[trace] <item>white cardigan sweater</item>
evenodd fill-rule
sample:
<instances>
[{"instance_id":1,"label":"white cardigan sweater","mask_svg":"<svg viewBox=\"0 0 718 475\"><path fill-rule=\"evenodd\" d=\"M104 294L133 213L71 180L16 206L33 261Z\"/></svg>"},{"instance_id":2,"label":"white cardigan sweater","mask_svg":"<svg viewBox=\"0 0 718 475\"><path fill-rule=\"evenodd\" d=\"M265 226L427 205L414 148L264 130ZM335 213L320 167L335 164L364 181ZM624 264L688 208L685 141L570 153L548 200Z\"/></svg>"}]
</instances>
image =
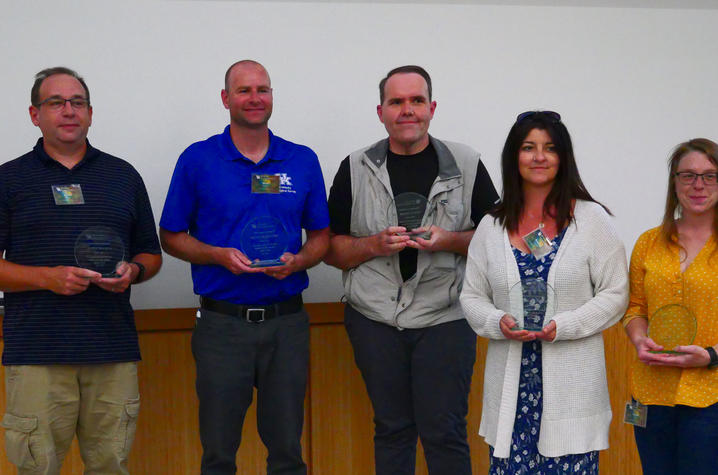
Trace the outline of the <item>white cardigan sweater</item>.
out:
<instances>
[{"instance_id":1,"label":"white cardigan sweater","mask_svg":"<svg viewBox=\"0 0 718 475\"><path fill-rule=\"evenodd\" d=\"M551 318L556 322L556 337L554 342L542 342L543 408L538 449L543 456L552 457L607 449L609 426L612 415L607 387L602 331L611 326L621 317L628 304L628 280L625 249L604 209L594 202L576 201L574 219L568 227L548 275L548 283L554 290L556 307ZM479 225L470 244L464 286L460 298L468 322L479 335L490 339L485 367L482 416L479 433L494 449L494 457L508 458L517 404L522 342L507 340L500 331L499 321L512 307L510 298L520 298L508 290L521 279L506 230L488 214ZM513 302L514 308L522 302Z\"/></svg>"}]
</instances>

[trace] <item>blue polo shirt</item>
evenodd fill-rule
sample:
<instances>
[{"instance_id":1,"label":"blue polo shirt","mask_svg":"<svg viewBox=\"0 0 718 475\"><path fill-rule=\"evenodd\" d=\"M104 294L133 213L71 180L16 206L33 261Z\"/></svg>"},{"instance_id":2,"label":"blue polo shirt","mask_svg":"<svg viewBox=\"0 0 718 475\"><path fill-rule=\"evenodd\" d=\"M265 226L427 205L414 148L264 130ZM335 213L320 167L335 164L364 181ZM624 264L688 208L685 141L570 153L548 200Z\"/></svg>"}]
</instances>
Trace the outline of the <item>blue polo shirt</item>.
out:
<instances>
[{"instance_id":1,"label":"blue polo shirt","mask_svg":"<svg viewBox=\"0 0 718 475\"><path fill-rule=\"evenodd\" d=\"M149 199L141 177L129 163L100 151L87 144L86 156L75 167L68 169L47 155L41 138L32 151L0 166L0 252L5 251L5 259L16 264L32 266L77 266L74 254L76 238L87 228L97 226L110 227L124 240L126 260L140 253L161 254ZM4 348L2 362L6 365L33 364L86 364L137 361L140 357L129 288L123 294L111 293L91 284L86 291L70 297L43 290L5 293L5 314L3 324ZM80 185L85 204L57 205L53 196L52 185Z\"/></svg>"},{"instance_id":2,"label":"blue polo shirt","mask_svg":"<svg viewBox=\"0 0 718 475\"><path fill-rule=\"evenodd\" d=\"M184 232L209 245L241 249L241 235L247 223L255 217L268 215L278 218L284 225L290 237L288 252L297 253L302 245L302 229L315 230L326 228L329 223L324 182L318 158L310 148L287 141L269 132L270 141L268 150L264 158L256 164L241 154L233 144L228 125L223 133L189 146L180 156L174 171L159 226L171 232ZM193 291L199 295L238 304L268 304L278 302L299 294L309 285L306 271L297 272L280 281L261 273L234 274L221 266L192 264ZM251 193L252 174L267 175L278 175L280 179L279 193Z\"/></svg>"}]
</instances>

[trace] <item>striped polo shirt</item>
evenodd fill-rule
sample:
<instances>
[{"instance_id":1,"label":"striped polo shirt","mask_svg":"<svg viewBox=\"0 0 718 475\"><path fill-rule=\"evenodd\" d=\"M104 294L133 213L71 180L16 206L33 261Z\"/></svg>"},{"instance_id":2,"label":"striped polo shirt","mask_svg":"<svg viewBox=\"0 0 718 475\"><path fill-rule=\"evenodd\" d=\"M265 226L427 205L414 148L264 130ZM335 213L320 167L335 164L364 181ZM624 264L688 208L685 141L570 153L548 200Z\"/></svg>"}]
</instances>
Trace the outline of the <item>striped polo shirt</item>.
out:
<instances>
[{"instance_id":1,"label":"striped polo shirt","mask_svg":"<svg viewBox=\"0 0 718 475\"><path fill-rule=\"evenodd\" d=\"M77 238L86 229L97 226L107 227L115 231L123 241L125 261L140 253L161 254L148 195L140 175L129 163L93 148L88 142L86 155L74 168L68 169L46 154L41 137L31 152L0 166L0 252L5 251L5 259L16 264L32 266L77 266L74 250ZM85 292L66 297L46 290L5 293L5 314L3 324L4 350L2 360L3 365L37 364L86 364L137 361L140 357L129 288L122 294L108 292L92 284ZM52 189L57 186L80 185L83 204L57 204Z\"/></svg>"}]
</instances>

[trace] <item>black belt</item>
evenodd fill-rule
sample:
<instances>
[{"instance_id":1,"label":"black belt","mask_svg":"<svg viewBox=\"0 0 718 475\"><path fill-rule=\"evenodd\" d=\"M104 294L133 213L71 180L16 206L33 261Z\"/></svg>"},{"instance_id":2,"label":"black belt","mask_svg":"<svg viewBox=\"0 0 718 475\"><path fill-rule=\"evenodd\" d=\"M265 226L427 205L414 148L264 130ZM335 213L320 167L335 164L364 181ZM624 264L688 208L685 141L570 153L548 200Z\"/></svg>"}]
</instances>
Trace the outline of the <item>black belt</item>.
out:
<instances>
[{"instance_id":1,"label":"black belt","mask_svg":"<svg viewBox=\"0 0 718 475\"><path fill-rule=\"evenodd\" d=\"M203 309L227 315L241 318L252 323L259 323L269 319L288 314L298 313L302 309L303 301L301 295L297 295L287 300L273 304L263 305L240 305L225 301L217 300L202 296L200 298L200 307Z\"/></svg>"}]
</instances>

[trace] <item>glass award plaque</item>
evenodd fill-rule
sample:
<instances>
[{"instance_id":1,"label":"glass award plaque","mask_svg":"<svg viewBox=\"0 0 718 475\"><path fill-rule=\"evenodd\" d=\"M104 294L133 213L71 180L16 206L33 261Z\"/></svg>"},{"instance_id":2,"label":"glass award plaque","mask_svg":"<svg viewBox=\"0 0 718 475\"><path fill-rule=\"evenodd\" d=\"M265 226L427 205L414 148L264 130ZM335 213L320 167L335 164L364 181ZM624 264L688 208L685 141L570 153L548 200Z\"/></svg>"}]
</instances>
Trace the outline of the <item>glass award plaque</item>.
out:
<instances>
[{"instance_id":1,"label":"glass award plaque","mask_svg":"<svg viewBox=\"0 0 718 475\"><path fill-rule=\"evenodd\" d=\"M279 219L269 216L262 216L250 220L245 226L241 234L241 250L252 262L251 267L265 267L280 266L284 264L280 259L288 247L289 241L289 236L283 224Z\"/></svg>"},{"instance_id":2,"label":"glass award plaque","mask_svg":"<svg viewBox=\"0 0 718 475\"><path fill-rule=\"evenodd\" d=\"M664 350L650 350L651 353L680 354L680 352L673 351L672 348L679 346L691 345L695 338L697 330L697 323L694 313L688 308L679 304L669 304L658 309L649 320L647 334L656 343L664 347Z\"/></svg>"},{"instance_id":3,"label":"glass award plaque","mask_svg":"<svg viewBox=\"0 0 718 475\"><path fill-rule=\"evenodd\" d=\"M430 239L432 233L428 231L422 233L413 233L412 231L418 228L425 227L430 227L433 223L433 216L428 212L428 200L421 194L410 192L406 192L395 196L387 211L387 215L389 222L407 228L406 234L411 235L413 240L416 236L425 239Z\"/></svg>"},{"instance_id":4,"label":"glass award plaque","mask_svg":"<svg viewBox=\"0 0 718 475\"><path fill-rule=\"evenodd\" d=\"M116 232L110 228L102 226L86 228L78 237L75 242L74 254L76 262L79 267L91 270L100 273L104 277L115 277L117 265L125 259L125 246L122 240Z\"/></svg>"},{"instance_id":5,"label":"glass award plaque","mask_svg":"<svg viewBox=\"0 0 718 475\"><path fill-rule=\"evenodd\" d=\"M510 290L511 314L518 324L511 329L515 331L524 330L539 332L543 329L547 316L552 316L555 308L555 296L552 287L540 278L528 278L516 283Z\"/></svg>"}]
</instances>

